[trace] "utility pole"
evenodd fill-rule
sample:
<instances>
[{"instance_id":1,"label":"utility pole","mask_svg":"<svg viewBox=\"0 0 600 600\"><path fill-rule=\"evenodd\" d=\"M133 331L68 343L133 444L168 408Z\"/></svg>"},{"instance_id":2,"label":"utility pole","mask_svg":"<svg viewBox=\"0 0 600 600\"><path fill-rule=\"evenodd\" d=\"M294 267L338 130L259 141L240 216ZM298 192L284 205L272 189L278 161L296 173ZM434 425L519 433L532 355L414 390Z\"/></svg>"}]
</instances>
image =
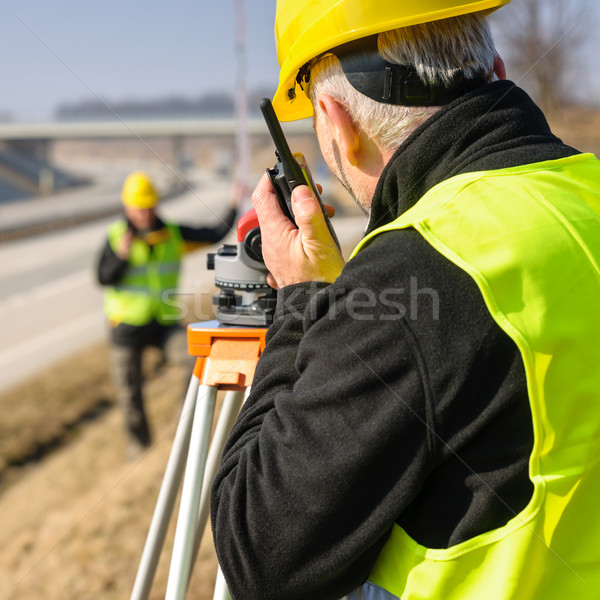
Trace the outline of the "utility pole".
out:
<instances>
[{"instance_id":1,"label":"utility pole","mask_svg":"<svg viewBox=\"0 0 600 600\"><path fill-rule=\"evenodd\" d=\"M236 92L236 113L238 125L236 140L236 158L237 162L236 176L233 193L239 195L239 211L241 215L251 208L249 179L250 161L250 148L248 130L248 103L246 85L246 51L245 47L246 23L245 0L234 0L235 22Z\"/></svg>"}]
</instances>

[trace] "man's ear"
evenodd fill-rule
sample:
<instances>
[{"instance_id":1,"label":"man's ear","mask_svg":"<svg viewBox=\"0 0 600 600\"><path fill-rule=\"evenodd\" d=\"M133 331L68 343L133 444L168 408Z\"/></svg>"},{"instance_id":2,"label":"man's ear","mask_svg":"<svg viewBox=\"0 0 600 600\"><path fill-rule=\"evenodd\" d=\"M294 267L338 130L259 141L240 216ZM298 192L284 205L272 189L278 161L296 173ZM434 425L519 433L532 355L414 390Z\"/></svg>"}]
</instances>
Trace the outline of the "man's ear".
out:
<instances>
[{"instance_id":1,"label":"man's ear","mask_svg":"<svg viewBox=\"0 0 600 600\"><path fill-rule=\"evenodd\" d=\"M327 94L321 94L318 99L319 108L323 114L323 122L329 129L329 133L332 138L336 140L341 154L351 165L355 166L358 162L358 156L360 144L360 138L356 126L344 107L335 99Z\"/></svg>"},{"instance_id":2,"label":"man's ear","mask_svg":"<svg viewBox=\"0 0 600 600\"><path fill-rule=\"evenodd\" d=\"M494 72L499 80L505 80L507 76L505 64L503 60L498 53L494 58L494 62L493 69L494 67Z\"/></svg>"}]
</instances>

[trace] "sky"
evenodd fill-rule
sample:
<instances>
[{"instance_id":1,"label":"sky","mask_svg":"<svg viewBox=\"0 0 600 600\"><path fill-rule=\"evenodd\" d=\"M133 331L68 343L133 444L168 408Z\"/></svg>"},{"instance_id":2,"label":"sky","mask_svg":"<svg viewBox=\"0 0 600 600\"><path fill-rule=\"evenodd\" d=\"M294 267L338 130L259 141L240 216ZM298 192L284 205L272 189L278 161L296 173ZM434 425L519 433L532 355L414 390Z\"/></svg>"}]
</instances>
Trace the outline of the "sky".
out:
<instances>
[{"instance_id":1,"label":"sky","mask_svg":"<svg viewBox=\"0 0 600 600\"><path fill-rule=\"evenodd\" d=\"M236 81L234 0L103 0L99 3L75 0L2 0L0 11L0 90L0 114L8 114L20 122L52 120L55 108L61 103L97 98L109 103L126 99L160 98L175 94L193 98L210 91L234 90ZM246 84L248 88L276 88L278 71L273 32L275 0L246 0Z\"/></svg>"},{"instance_id":2,"label":"sky","mask_svg":"<svg viewBox=\"0 0 600 600\"><path fill-rule=\"evenodd\" d=\"M236 80L234 0L103 0L99 2L83 2L79 0L2 0L0 8L0 119L7 116L22 122L53 120L57 105L89 99L100 99L108 104L124 100L158 99L173 95L195 98L212 91L234 91ZM246 84L249 88L276 89L278 71L273 32L275 0L246 0ZM515 0L502 11L509 10L520 1Z\"/></svg>"}]
</instances>

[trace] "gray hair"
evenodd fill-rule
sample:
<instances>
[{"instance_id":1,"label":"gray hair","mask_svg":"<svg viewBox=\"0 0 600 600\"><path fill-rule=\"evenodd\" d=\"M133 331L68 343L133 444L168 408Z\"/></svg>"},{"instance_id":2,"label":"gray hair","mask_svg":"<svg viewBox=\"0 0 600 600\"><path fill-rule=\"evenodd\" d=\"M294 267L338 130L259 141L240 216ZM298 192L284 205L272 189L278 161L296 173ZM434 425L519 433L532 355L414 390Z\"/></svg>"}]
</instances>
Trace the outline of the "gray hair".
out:
<instances>
[{"instance_id":1,"label":"gray hair","mask_svg":"<svg viewBox=\"0 0 600 600\"><path fill-rule=\"evenodd\" d=\"M482 75L488 82L493 79L493 66L496 52L490 31L483 13L474 13L385 32L378 35L378 49L383 58L392 63L414 66L421 80L427 84L447 84L456 72L462 70L467 79ZM343 104L359 127L386 149L395 149L421 124L439 110L439 107L412 107L389 105L372 100L354 89L348 82L336 57L330 54L314 61L308 93L314 107L320 94L328 94Z\"/></svg>"}]
</instances>

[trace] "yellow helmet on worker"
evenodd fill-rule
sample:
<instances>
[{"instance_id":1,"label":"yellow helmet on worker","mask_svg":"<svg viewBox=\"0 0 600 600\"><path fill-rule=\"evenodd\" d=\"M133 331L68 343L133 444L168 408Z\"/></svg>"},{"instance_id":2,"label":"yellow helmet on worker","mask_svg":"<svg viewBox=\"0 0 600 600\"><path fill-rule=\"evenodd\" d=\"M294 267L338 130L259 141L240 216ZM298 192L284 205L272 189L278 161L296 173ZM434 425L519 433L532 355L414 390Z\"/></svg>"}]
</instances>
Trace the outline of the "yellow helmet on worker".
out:
<instances>
[{"instance_id":1,"label":"yellow helmet on worker","mask_svg":"<svg viewBox=\"0 0 600 600\"><path fill-rule=\"evenodd\" d=\"M122 190L121 197L123 204L127 207L145 209L153 208L158 204L159 196L153 184L151 179L146 173L140 172L134 172L127 177L124 183Z\"/></svg>"},{"instance_id":2,"label":"yellow helmet on worker","mask_svg":"<svg viewBox=\"0 0 600 600\"><path fill-rule=\"evenodd\" d=\"M340 45L386 31L475 12L491 12L510 2L510 0L322 0L318 2L311 0L277 0L275 27L275 37L280 73L278 88L273 99L273 106L280 121L290 121L310 117L313 113L313 108L303 89L299 74L302 67L316 57Z\"/></svg>"}]
</instances>

